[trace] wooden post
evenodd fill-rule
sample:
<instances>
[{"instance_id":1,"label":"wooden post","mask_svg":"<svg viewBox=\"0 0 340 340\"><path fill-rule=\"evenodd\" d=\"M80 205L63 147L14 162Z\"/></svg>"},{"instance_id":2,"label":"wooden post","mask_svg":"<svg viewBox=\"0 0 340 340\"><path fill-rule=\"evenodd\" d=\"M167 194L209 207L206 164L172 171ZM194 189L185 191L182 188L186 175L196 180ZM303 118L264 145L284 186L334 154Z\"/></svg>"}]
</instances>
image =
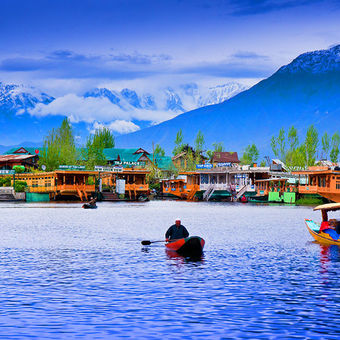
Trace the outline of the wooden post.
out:
<instances>
[{"instance_id":1,"label":"wooden post","mask_svg":"<svg viewBox=\"0 0 340 340\"><path fill-rule=\"evenodd\" d=\"M324 221L328 221L328 215L326 210L322 210L322 220Z\"/></svg>"}]
</instances>

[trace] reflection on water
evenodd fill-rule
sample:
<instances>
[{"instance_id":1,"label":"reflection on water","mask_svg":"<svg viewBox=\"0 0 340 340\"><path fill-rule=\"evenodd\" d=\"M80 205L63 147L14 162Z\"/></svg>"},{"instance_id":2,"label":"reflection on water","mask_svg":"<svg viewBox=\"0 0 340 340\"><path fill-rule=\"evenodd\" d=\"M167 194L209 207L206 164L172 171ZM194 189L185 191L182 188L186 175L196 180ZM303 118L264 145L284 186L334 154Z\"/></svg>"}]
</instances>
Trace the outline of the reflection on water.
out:
<instances>
[{"instance_id":1,"label":"reflection on water","mask_svg":"<svg viewBox=\"0 0 340 340\"><path fill-rule=\"evenodd\" d=\"M340 255L338 246L322 246L313 242L303 223L304 218L320 219L318 214L307 208L283 206L248 205L221 203L148 202L144 204L126 203L98 203L98 210L82 210L80 204L0 204L0 276L0 337L8 339L32 337L53 339L68 338L205 338L337 338L339 333L336 321L340 319L340 278ZM188 259L166 250L163 243L155 243L145 247L140 244L141 239L159 240L178 215L191 234L202 236L207 241L201 259Z\"/></svg>"}]
</instances>

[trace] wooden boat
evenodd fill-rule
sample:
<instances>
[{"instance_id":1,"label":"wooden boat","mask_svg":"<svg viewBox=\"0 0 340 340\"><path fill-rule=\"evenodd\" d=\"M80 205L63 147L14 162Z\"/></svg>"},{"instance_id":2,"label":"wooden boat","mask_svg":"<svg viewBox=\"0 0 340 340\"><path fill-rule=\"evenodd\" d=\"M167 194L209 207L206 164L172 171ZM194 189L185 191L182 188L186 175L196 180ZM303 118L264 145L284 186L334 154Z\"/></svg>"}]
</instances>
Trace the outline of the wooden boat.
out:
<instances>
[{"instance_id":1,"label":"wooden boat","mask_svg":"<svg viewBox=\"0 0 340 340\"><path fill-rule=\"evenodd\" d=\"M168 251L169 250L174 251L181 255L186 256L199 256L202 254L205 243L204 239L200 237L196 236L193 236L185 238L177 240L176 240L172 242L171 241L165 245Z\"/></svg>"},{"instance_id":2,"label":"wooden boat","mask_svg":"<svg viewBox=\"0 0 340 340\"><path fill-rule=\"evenodd\" d=\"M305 219L305 221L307 228L309 232L315 240L316 241L320 243L334 245L340 245L340 238L336 239L335 239L330 235L327 233L323 231L320 232L320 224L315 222L315 221L309 219ZM331 211L335 211L340 210L340 203L328 203L330 204L326 204L315 207L314 210L321 210L322 214L323 221L328 221L328 212Z\"/></svg>"},{"instance_id":3,"label":"wooden boat","mask_svg":"<svg viewBox=\"0 0 340 340\"><path fill-rule=\"evenodd\" d=\"M88 203L84 203L86 204L83 204L82 208L85 209L97 209L97 205L92 205Z\"/></svg>"}]
</instances>

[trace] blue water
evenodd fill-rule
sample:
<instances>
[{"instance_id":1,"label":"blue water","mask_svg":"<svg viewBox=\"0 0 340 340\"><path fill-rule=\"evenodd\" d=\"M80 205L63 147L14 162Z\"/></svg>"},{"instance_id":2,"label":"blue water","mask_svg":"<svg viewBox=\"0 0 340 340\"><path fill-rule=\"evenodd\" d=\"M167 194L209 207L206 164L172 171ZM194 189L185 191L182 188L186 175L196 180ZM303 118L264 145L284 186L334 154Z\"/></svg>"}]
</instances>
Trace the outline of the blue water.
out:
<instances>
[{"instance_id":1,"label":"blue water","mask_svg":"<svg viewBox=\"0 0 340 340\"><path fill-rule=\"evenodd\" d=\"M143 203L98 203L98 210L82 210L79 204L0 204L0 276L0 337L8 339L28 338L49 339L73 339L136 338L155 339L202 338L206 339L231 338L338 338L340 334L338 323L340 319L340 252L337 246L323 247L313 242L304 225L304 218L320 219L319 214L306 207L277 206L223 203L154 202ZM140 240L158 240L163 238L166 228L179 216L192 235L201 235L206 241L204 256L198 261L192 261L166 253L163 244L156 243L144 248Z\"/></svg>"}]
</instances>

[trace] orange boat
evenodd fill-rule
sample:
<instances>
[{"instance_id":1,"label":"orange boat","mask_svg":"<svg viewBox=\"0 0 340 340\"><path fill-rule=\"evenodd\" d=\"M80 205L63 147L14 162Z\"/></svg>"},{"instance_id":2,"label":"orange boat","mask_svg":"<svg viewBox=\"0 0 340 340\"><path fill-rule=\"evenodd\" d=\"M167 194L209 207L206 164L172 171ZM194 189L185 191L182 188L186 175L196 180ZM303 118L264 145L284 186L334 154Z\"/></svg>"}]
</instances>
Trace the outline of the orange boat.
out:
<instances>
[{"instance_id":1,"label":"orange boat","mask_svg":"<svg viewBox=\"0 0 340 340\"><path fill-rule=\"evenodd\" d=\"M179 254L185 256L198 256L202 254L205 243L205 241L203 238L196 236L192 236L186 238L180 239L170 242L166 244L165 245L168 250L175 251Z\"/></svg>"}]
</instances>

